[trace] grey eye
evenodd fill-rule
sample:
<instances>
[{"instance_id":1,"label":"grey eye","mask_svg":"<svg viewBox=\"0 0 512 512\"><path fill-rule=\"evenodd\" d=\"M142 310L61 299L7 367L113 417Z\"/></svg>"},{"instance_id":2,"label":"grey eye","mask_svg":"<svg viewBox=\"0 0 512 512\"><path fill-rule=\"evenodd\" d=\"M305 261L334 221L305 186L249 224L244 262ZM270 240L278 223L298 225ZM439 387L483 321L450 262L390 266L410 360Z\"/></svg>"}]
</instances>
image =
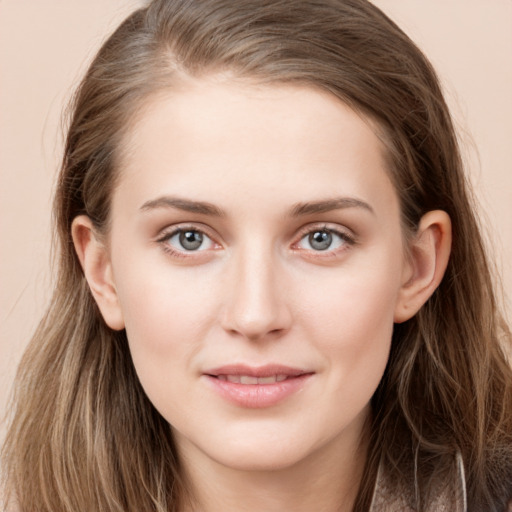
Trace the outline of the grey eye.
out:
<instances>
[{"instance_id":1,"label":"grey eye","mask_svg":"<svg viewBox=\"0 0 512 512\"><path fill-rule=\"evenodd\" d=\"M330 232L323 230L325 231L317 231L313 232L308 235L308 241L311 248L318 251L323 251L329 249L332 244L333 240L333 236Z\"/></svg>"},{"instance_id":2,"label":"grey eye","mask_svg":"<svg viewBox=\"0 0 512 512\"><path fill-rule=\"evenodd\" d=\"M315 252L330 251L334 251L353 244L353 240L345 233L329 228L316 228L318 229L313 229L302 237L297 245L301 249Z\"/></svg>"},{"instance_id":3,"label":"grey eye","mask_svg":"<svg viewBox=\"0 0 512 512\"><path fill-rule=\"evenodd\" d=\"M189 231L183 231L179 232L178 237L179 243L184 250L190 251L194 251L200 248L203 242L203 234L197 231L187 230Z\"/></svg>"},{"instance_id":4,"label":"grey eye","mask_svg":"<svg viewBox=\"0 0 512 512\"><path fill-rule=\"evenodd\" d=\"M186 227L182 228L178 228L168 234L164 234L158 241L168 249L175 254L178 253L185 256L188 253L201 253L215 248L216 246L215 242L205 233L202 230L191 227Z\"/></svg>"}]
</instances>

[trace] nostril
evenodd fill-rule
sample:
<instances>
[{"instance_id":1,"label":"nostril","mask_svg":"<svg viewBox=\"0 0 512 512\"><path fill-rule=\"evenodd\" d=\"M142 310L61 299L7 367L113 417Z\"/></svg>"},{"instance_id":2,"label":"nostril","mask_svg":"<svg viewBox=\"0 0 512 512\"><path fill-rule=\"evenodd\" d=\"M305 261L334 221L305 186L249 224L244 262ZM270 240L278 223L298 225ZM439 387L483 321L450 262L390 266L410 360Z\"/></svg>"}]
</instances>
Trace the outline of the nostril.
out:
<instances>
[{"instance_id":1,"label":"nostril","mask_svg":"<svg viewBox=\"0 0 512 512\"><path fill-rule=\"evenodd\" d=\"M291 312L289 311L287 298L284 294L283 289L279 286L274 277L275 269L267 268L264 272L247 271L238 273L228 282L231 286L227 301L225 302L221 316L221 325L225 331L231 335L255 341L267 338L276 339L281 336L291 327Z\"/></svg>"}]
</instances>

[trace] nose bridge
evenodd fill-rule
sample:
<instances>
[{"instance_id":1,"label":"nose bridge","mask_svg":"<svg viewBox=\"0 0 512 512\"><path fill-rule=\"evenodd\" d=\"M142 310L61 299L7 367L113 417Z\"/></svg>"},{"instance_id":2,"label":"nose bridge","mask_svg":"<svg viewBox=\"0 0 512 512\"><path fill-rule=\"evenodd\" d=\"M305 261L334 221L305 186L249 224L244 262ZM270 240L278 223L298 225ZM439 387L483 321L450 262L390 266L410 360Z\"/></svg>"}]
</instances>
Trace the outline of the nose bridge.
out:
<instances>
[{"instance_id":1,"label":"nose bridge","mask_svg":"<svg viewBox=\"0 0 512 512\"><path fill-rule=\"evenodd\" d=\"M270 244L258 242L254 240L240 247L233 256L232 266L227 285L230 287L229 298L224 317L224 328L232 333L236 333L248 339L258 339L271 335L275 336L288 330L291 318L282 283L277 255Z\"/></svg>"}]
</instances>

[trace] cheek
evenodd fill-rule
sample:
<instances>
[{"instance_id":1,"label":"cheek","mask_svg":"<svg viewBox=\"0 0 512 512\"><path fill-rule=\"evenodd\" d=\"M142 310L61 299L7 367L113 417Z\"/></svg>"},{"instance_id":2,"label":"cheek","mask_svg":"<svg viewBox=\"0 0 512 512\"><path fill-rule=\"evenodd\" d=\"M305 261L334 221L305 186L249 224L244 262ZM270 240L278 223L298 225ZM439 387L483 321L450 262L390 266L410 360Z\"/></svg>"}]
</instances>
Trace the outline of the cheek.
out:
<instances>
[{"instance_id":1,"label":"cheek","mask_svg":"<svg viewBox=\"0 0 512 512\"><path fill-rule=\"evenodd\" d=\"M153 261L144 264L143 260L124 258L117 266L117 291L125 322L125 326L132 359L141 383L153 404L162 412L173 407L174 396L185 395L187 390L182 385L185 381L183 377L193 371L193 362L196 354L200 351L209 328L206 320L213 316L212 311L215 306L210 287L197 277L193 278L185 272L173 270L167 265L156 265Z\"/></svg>"},{"instance_id":2,"label":"cheek","mask_svg":"<svg viewBox=\"0 0 512 512\"><path fill-rule=\"evenodd\" d=\"M304 306L301 311L302 322L308 333L308 338L312 340L325 357L325 363L333 377L330 385L346 389L347 385L353 392L353 400L371 397L382 376L388 359L393 329L394 311L400 285L400 268L391 262L387 265L376 264L371 267L365 266L351 272L341 272L338 278L326 280L320 290L312 281L308 287L308 293L303 295Z\"/></svg>"},{"instance_id":3,"label":"cheek","mask_svg":"<svg viewBox=\"0 0 512 512\"><path fill-rule=\"evenodd\" d=\"M327 358L326 366L328 378L322 400L324 409L332 412L332 423L336 426L340 424L344 425L352 419L358 417L367 407L381 380L388 361L393 328L392 315L387 307L377 300L371 304L366 293L354 293L349 301L342 300L336 315L337 321L332 323L324 336L316 339L322 340L320 349ZM330 310L332 314L337 312Z\"/></svg>"},{"instance_id":4,"label":"cheek","mask_svg":"<svg viewBox=\"0 0 512 512\"><path fill-rule=\"evenodd\" d=\"M125 320L127 334L134 344L141 345L156 354L163 353L175 346L181 346L185 340L190 345L204 326L201 321L215 305L213 299L210 285L193 273L174 269L168 265L156 264L151 260L146 266L142 261L133 259L122 262L117 266L119 277L116 281L120 283L117 289L121 307Z\"/></svg>"},{"instance_id":5,"label":"cheek","mask_svg":"<svg viewBox=\"0 0 512 512\"><path fill-rule=\"evenodd\" d=\"M176 411L180 411L180 421L193 414L193 407L184 407L184 402L194 403L187 399L190 392L188 378L194 370L193 363L197 353L201 350L204 330L198 319L198 312L206 307L205 297L185 285L178 279L169 281L166 276L152 276L147 273L142 277L133 277L133 273L128 272L123 275L131 276L123 285L119 291L125 321L127 338L133 363L141 385L150 401L169 423L174 424Z\"/></svg>"},{"instance_id":6,"label":"cheek","mask_svg":"<svg viewBox=\"0 0 512 512\"><path fill-rule=\"evenodd\" d=\"M317 338L331 341L338 348L341 340L349 345L361 346L361 343L372 343L375 338L387 338L392 328L395 306L400 288L401 267L391 261L379 261L374 258L371 264L362 263L349 268L344 268L334 273L323 276L313 275L303 282L301 289L297 291L298 303L302 303L299 316L306 318L313 329L318 333L323 331L325 335Z\"/></svg>"}]
</instances>

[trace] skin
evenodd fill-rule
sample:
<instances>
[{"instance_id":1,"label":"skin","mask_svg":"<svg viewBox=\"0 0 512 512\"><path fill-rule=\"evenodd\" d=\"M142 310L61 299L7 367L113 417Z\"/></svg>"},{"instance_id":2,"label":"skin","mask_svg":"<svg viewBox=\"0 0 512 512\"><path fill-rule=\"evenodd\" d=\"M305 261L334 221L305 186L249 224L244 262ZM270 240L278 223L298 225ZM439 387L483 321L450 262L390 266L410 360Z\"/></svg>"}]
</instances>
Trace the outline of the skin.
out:
<instances>
[{"instance_id":1,"label":"skin","mask_svg":"<svg viewBox=\"0 0 512 512\"><path fill-rule=\"evenodd\" d=\"M364 424L369 415L369 402L383 374L389 353L393 324L412 317L440 283L448 259L450 243L450 220L444 212L430 212L424 217L406 252L398 201L385 164L384 149L372 125L331 95L310 88L251 85L206 78L150 100L129 131L119 184L112 197L111 228L106 241L95 233L88 217L78 217L72 226L75 245L92 292L109 327L126 330L135 367L148 397L171 426L197 511L352 510L367 453ZM246 408L219 395L204 375L213 368L232 363L251 365L284 364L311 373L299 390L270 407ZM188 251L180 243L178 228L204 233L201 247ZM310 236L314 232L333 237L327 250L319 250ZM216 211L185 211L183 201L209 203ZM307 205L324 203L322 211Z\"/></svg>"}]
</instances>

